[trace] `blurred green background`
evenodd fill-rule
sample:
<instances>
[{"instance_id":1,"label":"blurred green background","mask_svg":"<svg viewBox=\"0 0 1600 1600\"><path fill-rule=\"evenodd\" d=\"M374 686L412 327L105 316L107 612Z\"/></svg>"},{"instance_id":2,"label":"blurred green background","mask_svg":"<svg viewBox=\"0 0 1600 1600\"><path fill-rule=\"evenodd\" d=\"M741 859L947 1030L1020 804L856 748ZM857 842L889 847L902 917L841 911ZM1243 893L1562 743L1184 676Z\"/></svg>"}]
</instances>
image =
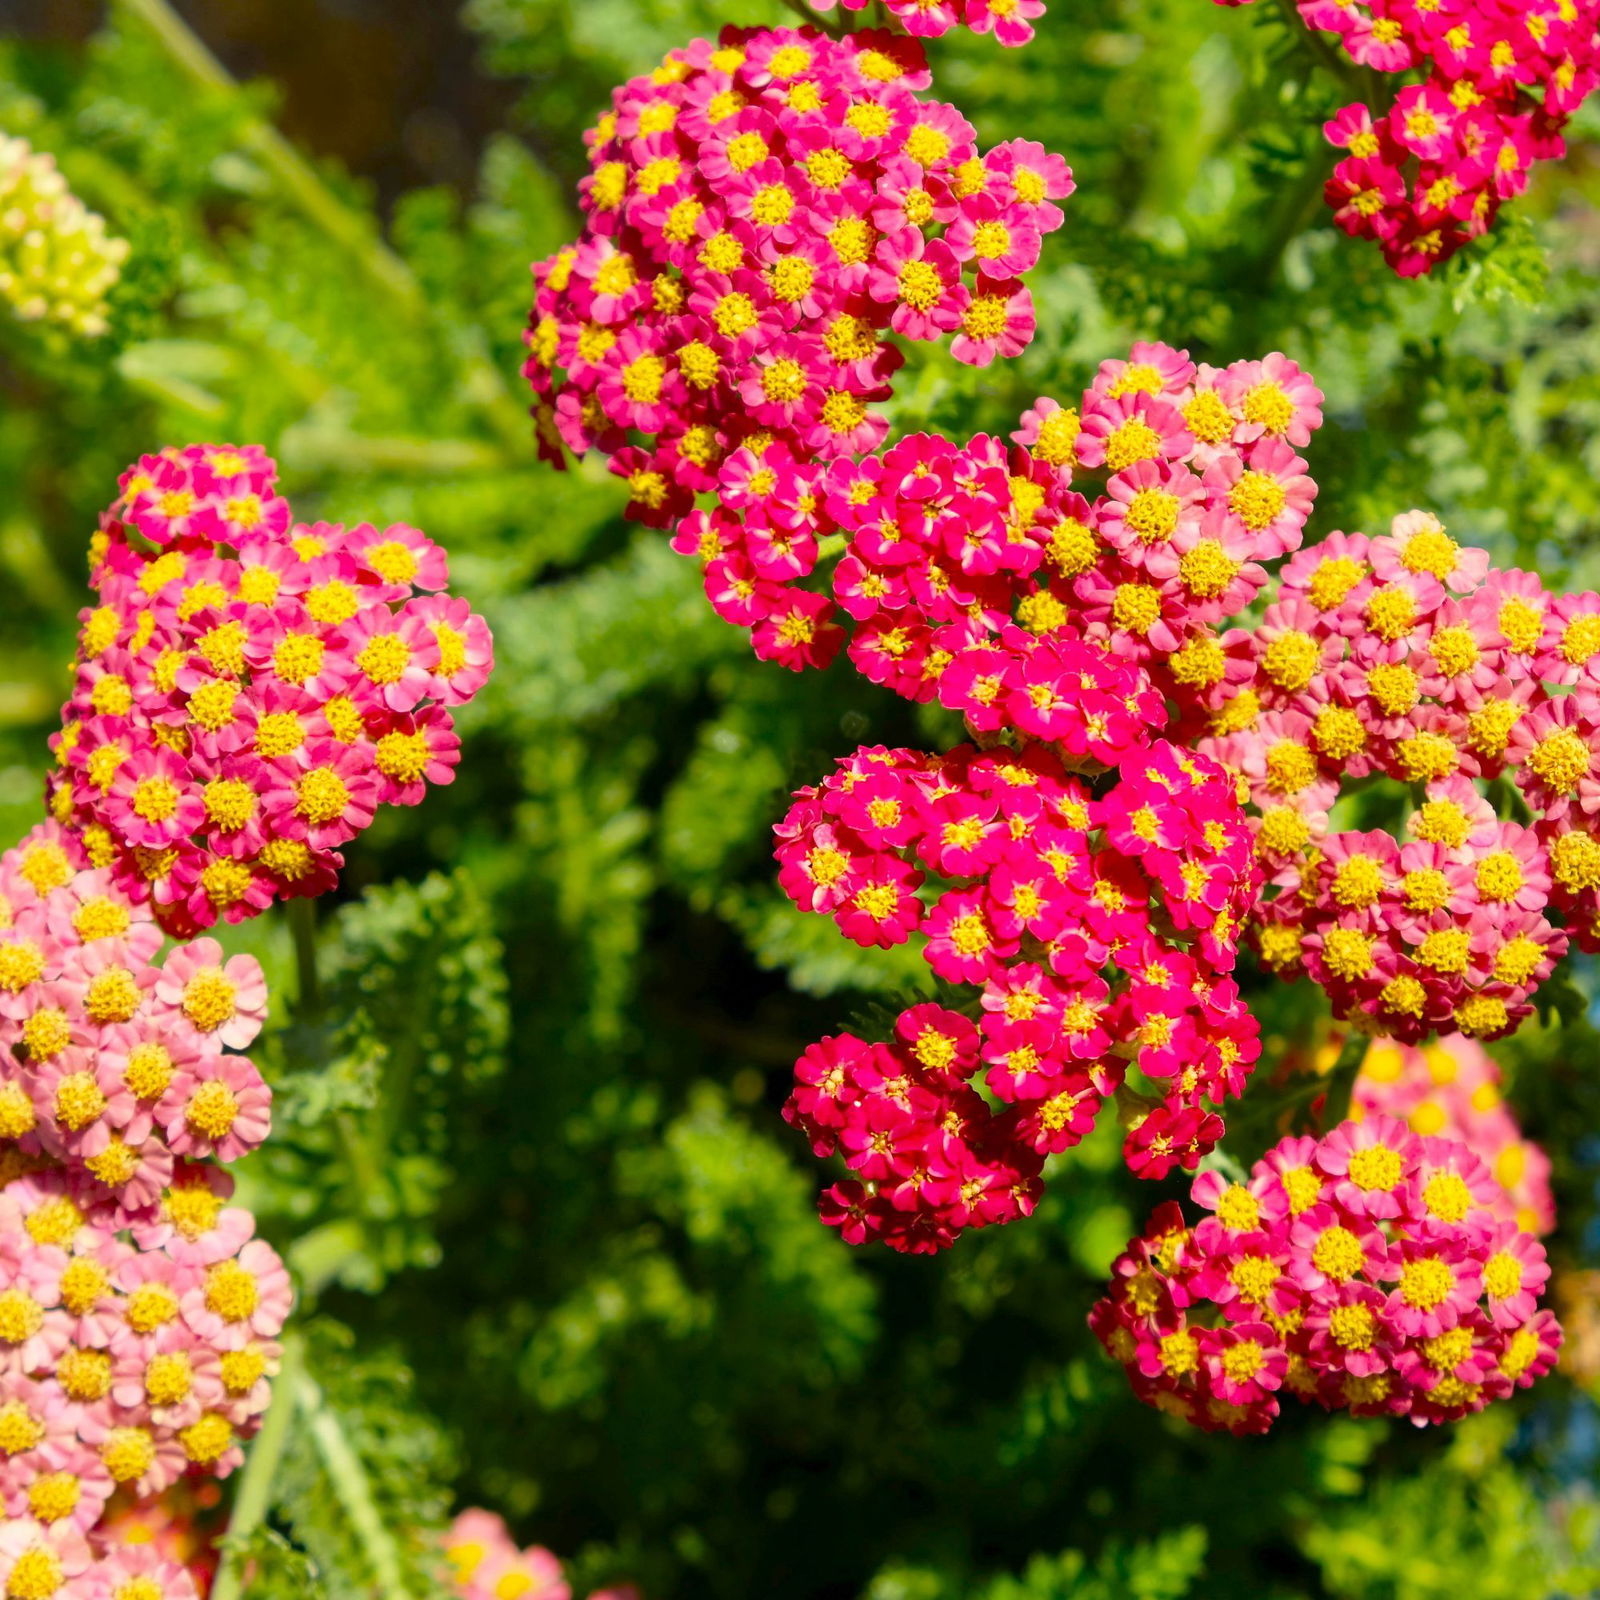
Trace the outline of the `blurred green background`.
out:
<instances>
[{"instance_id":1,"label":"blurred green background","mask_svg":"<svg viewBox=\"0 0 1600 1600\"><path fill-rule=\"evenodd\" d=\"M1519 1115L1553 1155L1563 1225L1551 1245L1576 1315L1574 1373L1451 1431L1329 1419L1294 1406L1267 1440L1202 1437L1136 1405L1083 1324L1113 1254L1169 1186L1138 1185L1123 1172L1113 1129L1058 1161L1038 1216L926 1261L852 1252L813 1217L822 1171L777 1116L800 1048L923 980L914 956L859 951L779 897L766 852L785 794L860 741L954 743L946 714L908 707L840 668L797 678L758 663L702 602L695 567L620 519L622 492L594 467L561 477L534 465L518 368L531 262L571 236L580 139L617 81L721 22L781 22L777 0L367 0L9 1L0 6L0 128L56 153L75 190L133 245L106 338L86 345L0 317L0 822L8 839L31 825L76 623L87 537L126 462L167 442L260 441L278 456L299 517L415 521L451 550L455 584L495 626L500 671L466 716L460 781L363 836L339 896L318 906L316 993L300 985L289 925L275 914L229 936L267 962L278 1014L262 1063L278 1093L275 1140L241 1170L245 1195L298 1274L305 1427L255 1485L271 1516L252 1536L257 1595L435 1594L430 1538L455 1504L487 1504L572 1561L576 1587L633 1577L651 1600L1434 1600L1535 1600L1600 1592L1595 1280L1600 1047L1588 1021L1527 1031L1503 1050ZM1559 584L1600 577L1600 113L1581 115L1570 154L1482 241L1425 284L1402 284L1325 220L1321 121L1344 101L1273 5L1227 11L1204 0L1055 0L1032 47L1012 53L963 33L932 45L936 87L991 141L1025 135L1066 154L1081 186L1033 279L1042 331L1023 359L979 373L919 347L892 408L897 428L1006 429L1038 393L1068 397L1134 338L1161 337L1217 364L1281 348L1317 374L1330 414L1309 455L1322 492L1312 531L1377 530L1412 505ZM1306 994L1252 982L1274 1049L1300 1048L1321 1020Z\"/></svg>"}]
</instances>

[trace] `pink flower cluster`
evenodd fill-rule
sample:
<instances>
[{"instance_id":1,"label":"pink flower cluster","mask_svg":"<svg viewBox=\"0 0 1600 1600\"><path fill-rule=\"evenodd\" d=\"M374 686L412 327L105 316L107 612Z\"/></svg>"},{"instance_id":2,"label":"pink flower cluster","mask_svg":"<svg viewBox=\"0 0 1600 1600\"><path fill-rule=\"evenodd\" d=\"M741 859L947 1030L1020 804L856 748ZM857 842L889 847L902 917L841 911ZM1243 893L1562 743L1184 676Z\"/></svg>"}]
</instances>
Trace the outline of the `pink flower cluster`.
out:
<instances>
[{"instance_id":1,"label":"pink flower cluster","mask_svg":"<svg viewBox=\"0 0 1600 1600\"><path fill-rule=\"evenodd\" d=\"M448 1561L447 1583L450 1593L462 1600L571 1600L572 1589L563 1576L560 1559L539 1545L519 1550L503 1518L487 1510L471 1508L458 1513L445 1540L444 1550ZM639 1600L636 1589L628 1585L593 1592L588 1600Z\"/></svg>"},{"instance_id":2,"label":"pink flower cluster","mask_svg":"<svg viewBox=\"0 0 1600 1600\"><path fill-rule=\"evenodd\" d=\"M6 1593L26 1600L198 1600L201 1593L194 1577L182 1564L152 1546L141 1544L113 1544L96 1553L97 1540L86 1539L64 1523L46 1528L28 1519L9 1519L0 1524L0 1583L6 1584Z\"/></svg>"},{"instance_id":3,"label":"pink flower cluster","mask_svg":"<svg viewBox=\"0 0 1600 1600\"><path fill-rule=\"evenodd\" d=\"M1257 875L1232 780L1216 764L1159 741L1143 749L1099 799L1042 745L982 753L967 745L940 757L883 748L857 750L820 787L804 789L778 829L782 887L803 910L827 913L860 945L893 946L920 932L924 956L938 979L981 989L968 1016L932 1003L902 1013L892 1043L868 1044L849 1034L826 1040L801 1056L785 1117L805 1131L817 1155L840 1153L855 1175L823 1196L823 1216L852 1242L875 1238L905 1252L946 1248L965 1229L1010 1221L1034 1209L1044 1156L1076 1145L1134 1064L1156 1092L1130 1101L1142 1111L1127 1139L1127 1161L1140 1176L1162 1177L1176 1165L1193 1168L1224 1131L1215 1107L1240 1094L1259 1052L1258 1029L1231 977L1240 918L1254 897ZM943 890L926 905L918 893L930 873ZM971 1083L981 1070L998 1113Z\"/></svg>"},{"instance_id":4,"label":"pink flower cluster","mask_svg":"<svg viewBox=\"0 0 1600 1600\"><path fill-rule=\"evenodd\" d=\"M415 528L293 524L289 503L274 491L276 468L258 447L196 445L143 458L120 479L121 497L103 517L90 556L98 603L82 613L75 687L53 745L59 768L49 786L51 815L80 836L89 858L131 903L152 902L160 927L177 937L256 914L278 897L318 894L332 886L343 859L339 849L371 822L378 804L416 804L429 784L451 781L459 747L449 709L472 697L491 669L491 636L464 601L448 596L445 553Z\"/></svg>"},{"instance_id":5,"label":"pink flower cluster","mask_svg":"<svg viewBox=\"0 0 1600 1600\"><path fill-rule=\"evenodd\" d=\"M1257 628L1227 635L1223 646L1239 668L1190 719L1199 749L1246 775L1256 810L1258 851L1275 874L1261 910L1260 949L1266 964L1288 977L1307 973L1329 993L1336 1012L1411 1043L1438 1031L1496 1037L1513 1031L1531 1011L1530 998L1574 940L1599 949L1600 835L1600 595L1549 595L1532 572L1490 570L1487 552L1459 545L1432 516L1412 511L1395 519L1390 535L1334 534L1290 560ZM1404 841L1383 830L1329 832L1329 811L1347 783L1375 774L1411 787L1422 799L1408 815ZM1500 819L1473 781L1514 777L1528 822ZM1552 904L1567 918L1564 930L1546 915Z\"/></svg>"},{"instance_id":6,"label":"pink flower cluster","mask_svg":"<svg viewBox=\"0 0 1600 1600\"><path fill-rule=\"evenodd\" d=\"M1279 1391L1356 1415L1406 1415L1419 1424L1454 1420L1533 1382L1554 1365L1562 1334L1552 1313L1537 1306L1550 1271L1538 1240L1495 1214L1496 1185L1482 1161L1459 1142L1417 1136L1393 1118L1375 1114L1359 1123L1345 1122L1321 1139L1286 1137L1253 1166L1247 1183L1230 1182L1214 1170L1195 1179L1191 1197L1211 1215L1191 1230L1177 1202L1167 1202L1115 1265L1112 1290L1092 1311L1089 1323L1108 1352L1124 1365L1140 1399L1208 1431L1264 1432L1279 1414Z\"/></svg>"},{"instance_id":7,"label":"pink flower cluster","mask_svg":"<svg viewBox=\"0 0 1600 1600\"><path fill-rule=\"evenodd\" d=\"M1405 1121L1416 1134L1446 1138L1464 1145L1486 1165L1498 1188L1488 1203L1497 1216L1514 1221L1523 1230L1544 1236L1557 1225L1549 1156L1535 1143L1524 1138L1515 1115L1502 1096L1502 1070L1478 1042L1455 1034L1421 1048L1377 1040L1369 1048L1354 1087L1350 1116L1356 1121L1379 1114Z\"/></svg>"},{"instance_id":8,"label":"pink flower cluster","mask_svg":"<svg viewBox=\"0 0 1600 1600\"><path fill-rule=\"evenodd\" d=\"M1410 79L1384 109L1353 102L1324 127L1329 143L1346 152L1326 186L1326 199L1345 233L1377 241L1392 268L1404 278L1425 274L1492 226L1501 204L1525 191L1533 163L1565 154L1564 126L1600 80L1599 0L1297 0L1306 26L1332 33L1357 66ZM1217 0L1232 6L1249 0Z\"/></svg>"},{"instance_id":9,"label":"pink flower cluster","mask_svg":"<svg viewBox=\"0 0 1600 1600\"><path fill-rule=\"evenodd\" d=\"M759 457L769 444L801 463L867 452L882 440L888 423L871 405L886 398L903 353L884 334L924 341L954 334L956 357L975 362L1020 349L1033 334L1032 302L1022 283L1073 186L1065 161L1024 140L979 153L973 129L952 106L920 98L931 79L916 41L874 30L832 39L815 29L729 30L670 53L656 70L624 84L589 139L591 172L579 187L585 228L578 242L534 267L537 291L526 341L542 454L560 465L566 451L600 450L631 489L629 514L656 527L676 523L702 492L720 489L724 470L741 445ZM803 547L807 511L790 528Z\"/></svg>"},{"instance_id":10,"label":"pink flower cluster","mask_svg":"<svg viewBox=\"0 0 1600 1600\"><path fill-rule=\"evenodd\" d=\"M194 1579L158 1550L123 1547L101 1519L114 1490L148 1498L188 1478L228 1475L265 1410L292 1293L288 1274L219 1167L255 1148L270 1130L270 1092L243 1051L263 1026L268 998L259 963L192 932L259 913L278 896L317 894L335 883L342 844L368 823L379 801L416 802L428 781L450 782L457 745L445 707L470 698L489 671L488 629L443 590L444 554L414 530L293 526L269 460L255 447L196 446L142 459L95 537L90 564L100 603L83 614L77 685L55 745L59 768L47 786L52 817L0 858L0 1507L0 1592L15 1600L193 1600ZM162 955L166 934L188 940Z\"/></svg>"},{"instance_id":11,"label":"pink flower cluster","mask_svg":"<svg viewBox=\"0 0 1600 1600\"><path fill-rule=\"evenodd\" d=\"M258 962L248 954L226 958L216 941L205 937L172 949L157 963L163 936L147 904L130 903L109 870L91 868L79 841L57 824L46 822L0 859L0 1137L11 1152L50 1157L66 1166L77 1199L90 1209L109 1209L113 1227L125 1226L160 1198L180 1159L233 1161L261 1143L270 1128L270 1091L242 1050L257 1035L266 1014L267 990Z\"/></svg>"},{"instance_id":12,"label":"pink flower cluster","mask_svg":"<svg viewBox=\"0 0 1600 1600\"><path fill-rule=\"evenodd\" d=\"M1034 36L1032 21L1045 13L1044 0L884 0L885 9L909 34L919 37L939 37L961 26L979 35L993 33L998 43L1011 48L1027 44ZM847 13L864 11L870 0L807 0L814 11L830 14L838 3Z\"/></svg>"},{"instance_id":13,"label":"pink flower cluster","mask_svg":"<svg viewBox=\"0 0 1600 1600\"><path fill-rule=\"evenodd\" d=\"M1247 607L1268 578L1263 564L1297 549L1317 491L1298 450L1321 424L1321 394L1307 374L1280 354L1214 370L1163 344L1139 344L1126 360L1106 360L1076 409L1042 398L1024 415L1012 447L982 434L960 447L931 434L910 437L866 458L822 464L798 459L782 444L736 450L722 471L719 506L683 518L673 548L703 560L710 603L725 620L750 628L756 653L792 668L826 664L844 640L840 622L850 623L849 655L862 674L916 701L938 700L984 732L1008 725L1049 740L1057 720L1044 680L1071 681L1053 660L1109 651L1135 682L1180 698L1225 683L1241 669L1218 644L1217 624ZM843 539L828 598L813 585L823 540ZM1041 711L1029 718L1019 708L1037 697Z\"/></svg>"},{"instance_id":14,"label":"pink flower cluster","mask_svg":"<svg viewBox=\"0 0 1600 1600\"><path fill-rule=\"evenodd\" d=\"M47 1168L12 1178L0 1195L0 1493L9 1523L0 1539L0 1580L8 1559L70 1578L89 1569L92 1535L114 1488L145 1496L161 1493L187 1471L226 1476L243 1459L239 1443L256 1431L280 1353L276 1340L292 1301L288 1274L270 1246L255 1238L251 1213L227 1204L233 1183L219 1168L184 1162L150 1203L132 1213L112 1202L86 1203L71 1169ZM101 1592L86 1586L65 1591L74 1596Z\"/></svg>"}]
</instances>

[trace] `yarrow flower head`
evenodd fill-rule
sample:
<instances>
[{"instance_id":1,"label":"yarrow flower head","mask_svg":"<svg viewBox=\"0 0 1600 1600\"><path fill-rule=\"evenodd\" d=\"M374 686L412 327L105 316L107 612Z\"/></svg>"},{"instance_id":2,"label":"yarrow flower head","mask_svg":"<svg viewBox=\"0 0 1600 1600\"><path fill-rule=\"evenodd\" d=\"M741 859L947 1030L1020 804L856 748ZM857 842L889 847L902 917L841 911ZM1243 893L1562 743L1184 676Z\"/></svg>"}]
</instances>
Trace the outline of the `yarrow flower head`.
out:
<instances>
[{"instance_id":1,"label":"yarrow flower head","mask_svg":"<svg viewBox=\"0 0 1600 1600\"><path fill-rule=\"evenodd\" d=\"M1287 562L1256 629L1237 631L1240 672L1184 715L1197 747L1247 778L1259 853L1270 875L1253 933L1265 965L1288 978L1309 975L1356 1026L1414 1044L1437 1032L1492 1038L1511 1033L1532 1011L1532 996L1573 943L1600 949L1600 772L1600 603L1592 595L1553 597L1531 572L1491 570L1488 552L1460 544L1427 512L1408 512L1383 537L1336 533ZM1348 783L1383 777L1419 796L1401 835L1379 830L1331 830L1329 814ZM1502 817L1479 786L1505 775L1520 796Z\"/></svg>"},{"instance_id":2,"label":"yarrow flower head","mask_svg":"<svg viewBox=\"0 0 1600 1600\"><path fill-rule=\"evenodd\" d=\"M1098 795L1045 744L983 752L965 745L941 757L881 748L857 750L819 788L803 790L778 830L782 887L803 910L828 913L856 943L888 947L918 935L935 976L979 991L965 1013L929 1003L902 1013L893 1041L872 1045L848 1034L824 1041L802 1056L785 1114L822 1154L840 1153L856 1176L823 1196L823 1217L854 1243L871 1237L908 1252L945 1248L963 1229L1014 1220L1035 1207L1044 1157L1078 1143L1134 1066L1152 1091L1129 1100L1139 1113L1126 1153L1135 1171L1153 1178L1198 1162L1224 1131L1215 1109L1241 1092L1259 1052L1258 1029L1231 978L1240 916L1255 894L1255 872L1233 781L1216 765L1159 741L1139 747ZM972 1085L981 1071L998 1112Z\"/></svg>"},{"instance_id":3,"label":"yarrow flower head","mask_svg":"<svg viewBox=\"0 0 1600 1600\"><path fill-rule=\"evenodd\" d=\"M1354 64L1406 80L1383 112L1358 102L1344 107L1324 128L1329 142L1344 153L1326 186L1326 200L1345 233L1377 242L1390 265L1403 277L1424 275L1491 227L1502 204L1525 191L1533 163L1564 155L1563 127L1600 81L1600 0L1566 0L1560 5L1505 4L1500 0L1455 0L1447 5L1409 0L1297 0L1306 27L1333 34ZM1217 0L1231 6L1249 0Z\"/></svg>"},{"instance_id":4,"label":"yarrow flower head","mask_svg":"<svg viewBox=\"0 0 1600 1600\"><path fill-rule=\"evenodd\" d=\"M107 329L107 294L115 284L130 248L126 240L108 236L104 220L73 195L50 154L34 151L27 140L0 134L0 297L20 320L57 324L78 335L93 338Z\"/></svg>"},{"instance_id":5,"label":"yarrow flower head","mask_svg":"<svg viewBox=\"0 0 1600 1600\"><path fill-rule=\"evenodd\" d=\"M489 1511L471 1507L456 1516L443 1543L447 1566L444 1577L448 1592L462 1600L568 1600L573 1592L563 1575L562 1563L552 1552L538 1545L519 1550L503 1518ZM592 1592L588 1600L640 1600L634 1587L626 1585Z\"/></svg>"},{"instance_id":6,"label":"yarrow flower head","mask_svg":"<svg viewBox=\"0 0 1600 1600\"><path fill-rule=\"evenodd\" d=\"M1045 13L1044 0L885 0L885 10L913 37L939 37L961 26L977 34L992 34L1000 45L1015 48L1030 42L1034 35L1032 23ZM837 3L846 13L865 10L870 0L807 0L813 10L823 14L832 13Z\"/></svg>"},{"instance_id":7,"label":"yarrow flower head","mask_svg":"<svg viewBox=\"0 0 1600 1600\"><path fill-rule=\"evenodd\" d=\"M89 1197L70 1171L52 1166L12 1180L0 1194L0 1444L7 1515L88 1534L118 1487L143 1497L159 1493L188 1471L223 1477L242 1460L241 1443L256 1431L280 1353L276 1338L291 1305L288 1275L272 1248L254 1238L250 1214L227 1204L232 1184L219 1170L184 1164L176 1166L148 1204L136 1211Z\"/></svg>"},{"instance_id":8,"label":"yarrow flower head","mask_svg":"<svg viewBox=\"0 0 1600 1600\"><path fill-rule=\"evenodd\" d=\"M1089 645L1128 668L1135 688L1148 682L1175 694L1206 692L1237 680L1245 665L1229 652L1222 623L1247 608L1268 577L1264 564L1297 549L1317 489L1296 449L1321 425L1321 393L1298 366L1279 355L1213 370L1162 344L1140 344L1123 360L1106 361L1076 408L1040 398L1007 443L982 434L961 447L934 435L915 435L858 460L808 464L777 443L737 450L720 478L720 505L682 518L673 547L703 561L707 598L724 619L750 629L756 654L795 669L827 663L844 642L858 671L906 696L960 710L976 731L1012 723L1003 706L1040 695L1042 726L1052 721L1041 677L1069 684ZM820 590L822 541L843 545L830 579L832 604Z\"/></svg>"},{"instance_id":9,"label":"yarrow flower head","mask_svg":"<svg viewBox=\"0 0 1600 1600\"><path fill-rule=\"evenodd\" d=\"M1494 1183L1484 1188L1490 1210L1527 1232L1549 1234L1557 1224L1549 1155L1524 1135L1502 1092L1502 1071L1479 1042L1459 1034L1419 1047L1374 1040L1363 1059L1353 1092L1351 1114L1356 1121L1379 1115L1402 1120L1418 1135L1446 1138L1466 1147L1486 1168Z\"/></svg>"},{"instance_id":10,"label":"yarrow flower head","mask_svg":"<svg viewBox=\"0 0 1600 1600\"><path fill-rule=\"evenodd\" d=\"M662 528L684 517L698 494L717 488L791 505L777 564L806 562L812 463L862 454L880 444L888 424L875 410L904 355L886 336L929 341L953 335L956 358L981 364L1024 347L1034 331L1031 303L1022 282L1074 185L1064 160L1020 139L980 154L973 129L953 107L920 97L931 81L917 41L870 30L835 39L813 29L725 29L716 43L699 39L615 91L612 108L588 136L591 172L579 187L585 228L578 241L534 268L537 291L526 342L541 450L552 461L598 449L630 487L630 516Z\"/></svg>"},{"instance_id":11,"label":"yarrow flower head","mask_svg":"<svg viewBox=\"0 0 1600 1600\"><path fill-rule=\"evenodd\" d=\"M1105 1349L1124 1366L1141 1400L1208 1431L1264 1433L1279 1414L1281 1393L1360 1416L1406 1416L1419 1425L1457 1419L1534 1382L1554 1365L1562 1336L1553 1314L1537 1305L1550 1271L1541 1244L1495 1211L1496 1186L1481 1161L1464 1146L1442 1137L1419 1137L1393 1118L1377 1114L1344 1124L1320 1139L1287 1137L1256 1163L1245 1183L1208 1171L1194 1182L1191 1198L1210 1215L1192 1227L1176 1202L1165 1203L1115 1264L1110 1292L1091 1312L1090 1324Z\"/></svg>"},{"instance_id":12,"label":"yarrow flower head","mask_svg":"<svg viewBox=\"0 0 1600 1600\"><path fill-rule=\"evenodd\" d=\"M275 490L276 466L257 446L197 445L144 457L124 474L90 552L96 604L82 612L75 688L53 742L58 768L49 785L50 814L75 839L84 865L107 872L126 900L150 905L160 928L179 937L255 914L276 899L321 893L336 881L344 846L370 823L379 804L416 804L429 784L451 782L460 747L450 712L481 688L493 662L489 630L464 602L448 596L444 553L416 528L294 524L289 503Z\"/></svg>"},{"instance_id":13,"label":"yarrow flower head","mask_svg":"<svg viewBox=\"0 0 1600 1600\"><path fill-rule=\"evenodd\" d=\"M10 1600L195 1600L193 1578L160 1550L120 1547L101 1522L113 1494L146 1499L187 1478L227 1476L266 1409L292 1295L288 1271L232 1195L224 1164L256 1148L269 1132L271 1093L244 1051L264 1024L268 996L259 963L195 932L256 914L280 896L316 894L336 882L339 852L384 803L416 803L428 782L450 782L457 748L448 709L472 697L490 670L488 628L445 589L444 554L414 528L297 526L274 486L274 464L256 447L198 446L145 458L126 474L90 552L98 605L82 613L77 677L47 790L51 817L0 858L0 1503L0 1588Z\"/></svg>"}]
</instances>

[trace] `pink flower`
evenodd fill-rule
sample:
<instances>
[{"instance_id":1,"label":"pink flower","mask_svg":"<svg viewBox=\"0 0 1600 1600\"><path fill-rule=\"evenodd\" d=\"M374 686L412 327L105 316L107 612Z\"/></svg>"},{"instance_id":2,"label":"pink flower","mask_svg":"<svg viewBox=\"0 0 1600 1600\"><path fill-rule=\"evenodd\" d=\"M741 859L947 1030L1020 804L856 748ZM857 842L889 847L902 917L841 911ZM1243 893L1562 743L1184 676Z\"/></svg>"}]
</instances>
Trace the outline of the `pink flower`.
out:
<instances>
[{"instance_id":1,"label":"pink flower","mask_svg":"<svg viewBox=\"0 0 1600 1600\"><path fill-rule=\"evenodd\" d=\"M201 1039L234 1049L245 1048L258 1034L266 1016L267 988L260 966L253 956L239 955L224 960L224 951L215 939L203 938L172 950L165 959L156 989L157 1000L174 1014L174 1020Z\"/></svg>"},{"instance_id":2,"label":"pink flower","mask_svg":"<svg viewBox=\"0 0 1600 1600\"><path fill-rule=\"evenodd\" d=\"M203 1056L195 1068L176 1074L166 1101L171 1113L165 1129L168 1144L175 1154L232 1162L260 1144L270 1132L271 1092L248 1059L238 1056Z\"/></svg>"},{"instance_id":3,"label":"pink flower","mask_svg":"<svg viewBox=\"0 0 1600 1600\"><path fill-rule=\"evenodd\" d=\"M196 831L204 816L204 803L177 754L160 747L139 751L119 766L106 797L107 813L113 825L131 845L161 849Z\"/></svg>"},{"instance_id":4,"label":"pink flower","mask_svg":"<svg viewBox=\"0 0 1600 1600\"><path fill-rule=\"evenodd\" d=\"M267 765L263 803L266 825L273 835L303 842L314 851L327 851L351 839L369 825L378 803L378 786L367 755L357 746L341 744L337 739L314 739L297 749L294 754Z\"/></svg>"},{"instance_id":5,"label":"pink flower","mask_svg":"<svg viewBox=\"0 0 1600 1600\"><path fill-rule=\"evenodd\" d=\"M242 1247L237 1257L220 1261L205 1268L180 1296L183 1320L198 1338L223 1351L241 1349L252 1340L275 1339L286 1319L294 1296L288 1274L277 1254L262 1240L252 1239Z\"/></svg>"}]
</instances>

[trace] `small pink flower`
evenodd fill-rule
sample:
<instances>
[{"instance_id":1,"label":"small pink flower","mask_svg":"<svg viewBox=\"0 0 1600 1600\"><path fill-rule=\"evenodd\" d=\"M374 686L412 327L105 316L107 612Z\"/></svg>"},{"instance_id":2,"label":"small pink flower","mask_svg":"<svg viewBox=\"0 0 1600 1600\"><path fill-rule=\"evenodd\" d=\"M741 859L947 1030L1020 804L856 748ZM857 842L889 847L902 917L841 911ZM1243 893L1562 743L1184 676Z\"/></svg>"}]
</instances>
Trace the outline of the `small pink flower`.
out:
<instances>
[{"instance_id":1,"label":"small pink flower","mask_svg":"<svg viewBox=\"0 0 1600 1600\"><path fill-rule=\"evenodd\" d=\"M167 1143L176 1155L232 1162L261 1144L270 1131L271 1092L247 1057L230 1055L202 1057L199 1063L175 1076L165 1104L171 1111L165 1130Z\"/></svg>"},{"instance_id":2,"label":"small pink flower","mask_svg":"<svg viewBox=\"0 0 1600 1600\"><path fill-rule=\"evenodd\" d=\"M243 1049L256 1037L266 1017L268 988L258 960L243 954L225 959L221 945L214 939L202 938L172 950L165 959L156 988L156 999L172 1013L174 1020L197 1036L232 1049Z\"/></svg>"}]
</instances>

